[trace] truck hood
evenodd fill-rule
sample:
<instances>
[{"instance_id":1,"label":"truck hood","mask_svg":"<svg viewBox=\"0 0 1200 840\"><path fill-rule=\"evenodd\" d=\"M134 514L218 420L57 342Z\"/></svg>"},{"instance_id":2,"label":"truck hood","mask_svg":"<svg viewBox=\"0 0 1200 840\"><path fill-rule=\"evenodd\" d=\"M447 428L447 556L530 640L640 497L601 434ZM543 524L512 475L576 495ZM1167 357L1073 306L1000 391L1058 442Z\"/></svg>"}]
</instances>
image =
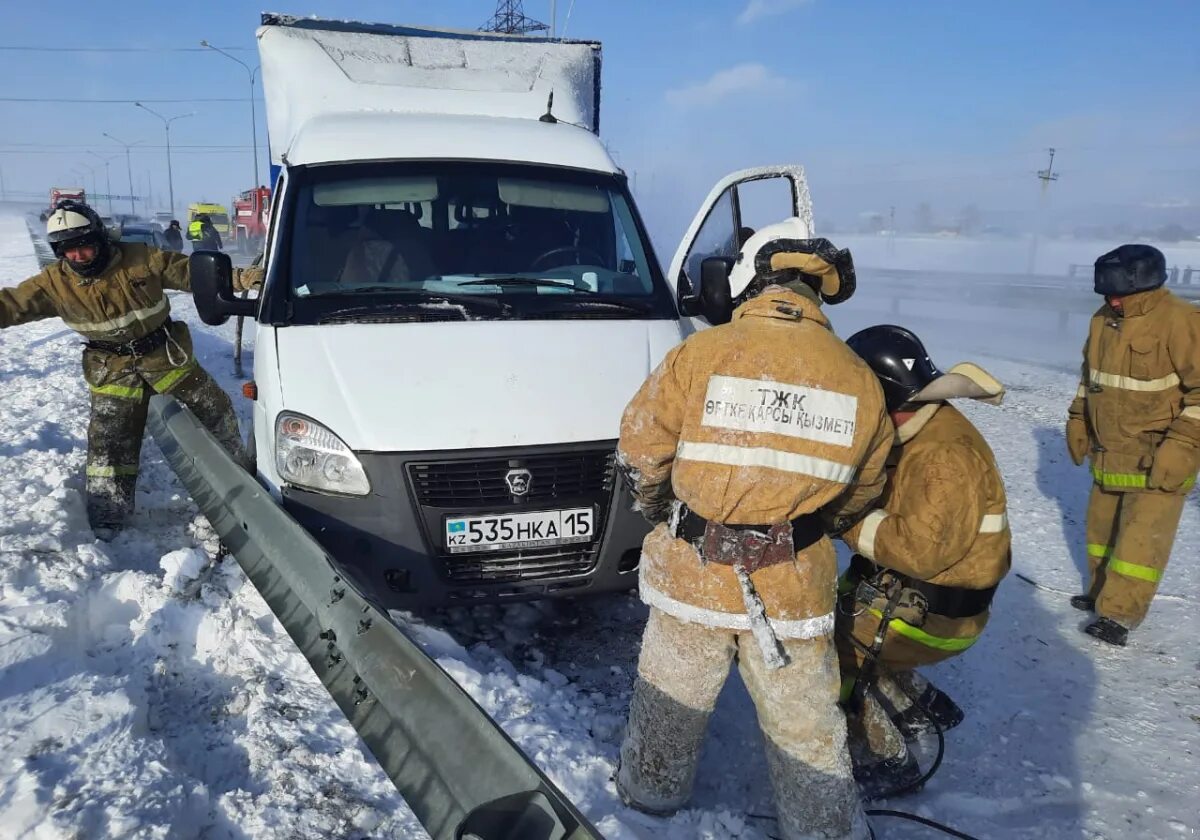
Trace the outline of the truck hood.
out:
<instances>
[{"instance_id":1,"label":"truck hood","mask_svg":"<svg viewBox=\"0 0 1200 840\"><path fill-rule=\"evenodd\" d=\"M560 120L598 131L601 52L599 43L490 33L424 29L266 14L257 32L272 163L278 165L305 124L314 118L355 112L492 116L536 120L546 112L549 98L553 92L553 115Z\"/></svg>"},{"instance_id":2,"label":"truck hood","mask_svg":"<svg viewBox=\"0 0 1200 840\"><path fill-rule=\"evenodd\" d=\"M680 326L676 321L571 320L567 321L490 321L414 324L341 324L284 328L276 331L283 407L324 423L354 451L423 451L533 445L616 439L623 409L662 356L680 340Z\"/></svg>"}]
</instances>

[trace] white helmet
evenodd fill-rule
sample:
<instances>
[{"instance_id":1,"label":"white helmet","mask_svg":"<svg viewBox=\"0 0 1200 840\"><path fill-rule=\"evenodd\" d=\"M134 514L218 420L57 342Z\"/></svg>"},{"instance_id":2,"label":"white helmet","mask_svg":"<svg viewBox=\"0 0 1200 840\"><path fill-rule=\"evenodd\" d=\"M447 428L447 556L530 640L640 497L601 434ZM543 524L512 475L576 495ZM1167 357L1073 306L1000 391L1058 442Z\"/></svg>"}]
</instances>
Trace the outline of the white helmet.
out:
<instances>
[{"instance_id":1,"label":"white helmet","mask_svg":"<svg viewBox=\"0 0 1200 840\"><path fill-rule=\"evenodd\" d=\"M731 294L736 301L762 289L751 289L757 280L762 286L789 281L797 272L812 284L825 302L832 305L847 300L855 291L856 281L852 258L848 249L838 250L825 238L812 238L807 224L797 216L766 226L749 237L743 245L729 276Z\"/></svg>"},{"instance_id":2,"label":"white helmet","mask_svg":"<svg viewBox=\"0 0 1200 840\"><path fill-rule=\"evenodd\" d=\"M81 277L95 277L108 266L112 252L108 235L102 220L94 210L84 203L71 200L62 200L48 218L46 238L56 256L65 259L64 248L70 243L90 244L96 247L96 256L87 263L77 263L68 259L68 264Z\"/></svg>"}]
</instances>

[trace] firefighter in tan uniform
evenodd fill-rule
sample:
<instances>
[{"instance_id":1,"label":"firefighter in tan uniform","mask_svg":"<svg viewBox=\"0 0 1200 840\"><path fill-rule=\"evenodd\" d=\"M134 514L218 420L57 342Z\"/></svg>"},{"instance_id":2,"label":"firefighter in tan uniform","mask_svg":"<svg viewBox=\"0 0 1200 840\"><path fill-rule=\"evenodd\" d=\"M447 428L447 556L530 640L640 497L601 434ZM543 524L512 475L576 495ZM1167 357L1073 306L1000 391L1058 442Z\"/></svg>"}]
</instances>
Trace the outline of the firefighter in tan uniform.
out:
<instances>
[{"instance_id":1,"label":"firefighter in tan uniform","mask_svg":"<svg viewBox=\"0 0 1200 840\"><path fill-rule=\"evenodd\" d=\"M107 537L124 526L131 513L149 397L155 393L170 393L186 404L236 459L244 459L237 420L228 396L195 360L187 325L170 319L166 289L190 291L188 258L141 244L112 242L99 216L85 204L65 200L47 220L47 238L59 260L16 287L0 289L0 329L56 316L84 338L83 373L91 392L86 481L88 522L99 536ZM258 277L250 272L238 272L236 280L243 289Z\"/></svg>"},{"instance_id":2,"label":"firefighter in tan uniform","mask_svg":"<svg viewBox=\"0 0 1200 840\"><path fill-rule=\"evenodd\" d=\"M943 374L933 363L919 338L904 327L881 325L863 330L846 340L878 376L898 437L888 461L888 482L878 507L843 532L842 539L856 552L840 584L837 637L843 680L843 700L848 706L850 749L861 791L866 799L882 798L919 782L922 773L904 742L933 727L948 730L963 720L960 708L913 669L957 655L974 645L986 625L994 592L1011 565L1005 490L992 452L976 428L947 399L970 398L996 404L1003 398L1003 386L975 364L963 363Z\"/></svg>"},{"instance_id":3,"label":"firefighter in tan uniform","mask_svg":"<svg viewBox=\"0 0 1200 840\"><path fill-rule=\"evenodd\" d=\"M645 540L640 569L640 596L650 607L617 779L618 792L628 805L651 813L668 814L687 803L709 717L734 659L755 705L765 741L781 834L787 838L866 838L869 831L854 784L845 741L845 719L837 704L838 674L833 638L837 570L835 552L817 513L826 507L847 516L870 505L883 488L885 460L894 435L875 376L832 331L820 304L844 301L854 290L851 256L823 239L809 239L805 223L795 218L760 230L746 242L729 278L736 309L730 323L694 334L668 354L627 407L622 422L618 456L643 513L657 526Z\"/></svg>"},{"instance_id":4,"label":"firefighter in tan uniform","mask_svg":"<svg viewBox=\"0 0 1200 840\"><path fill-rule=\"evenodd\" d=\"M1124 245L1100 257L1095 264L1095 292L1105 296L1105 304L1091 318L1079 391L1069 410L1066 435L1071 456L1077 465L1090 455L1094 483L1089 504L1086 537L1091 573L1087 592L1071 599L1073 607L1095 611L1098 617L1084 630L1105 642L1124 646L1129 632L1144 620L1167 564L1187 493L1192 489L1200 462L1200 309L1161 288L1167 279L1163 253L1148 245Z\"/></svg>"}]
</instances>

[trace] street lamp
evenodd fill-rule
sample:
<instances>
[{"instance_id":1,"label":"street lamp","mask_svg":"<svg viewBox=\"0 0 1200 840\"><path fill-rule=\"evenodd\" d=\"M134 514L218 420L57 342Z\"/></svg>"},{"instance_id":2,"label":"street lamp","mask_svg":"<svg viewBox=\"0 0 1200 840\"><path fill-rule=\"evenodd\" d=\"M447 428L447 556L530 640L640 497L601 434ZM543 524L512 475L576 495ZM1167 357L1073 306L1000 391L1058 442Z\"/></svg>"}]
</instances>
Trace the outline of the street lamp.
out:
<instances>
[{"instance_id":1,"label":"street lamp","mask_svg":"<svg viewBox=\"0 0 1200 840\"><path fill-rule=\"evenodd\" d=\"M259 65L252 69L243 61L223 50L212 45L205 40L201 40L200 45L218 53L241 65L248 72L252 126L252 151L254 167L254 178L253 187L256 188L260 185L259 176L257 140L255 95L254 90L255 77L260 69Z\"/></svg>"},{"instance_id":2,"label":"street lamp","mask_svg":"<svg viewBox=\"0 0 1200 840\"><path fill-rule=\"evenodd\" d=\"M111 181L109 175L109 163L114 156L103 156L93 151L88 150L88 154L92 155L102 162L105 168L106 178L106 187L108 206L108 214L111 218L113 214Z\"/></svg>"},{"instance_id":3,"label":"street lamp","mask_svg":"<svg viewBox=\"0 0 1200 840\"><path fill-rule=\"evenodd\" d=\"M141 142L140 140L130 144L124 142L106 132L101 132L104 136L125 147L127 159L127 167L131 208L131 215L136 215L136 210L134 204L134 190L132 180L131 159L130 150L132 146L137 145Z\"/></svg>"},{"instance_id":4,"label":"street lamp","mask_svg":"<svg viewBox=\"0 0 1200 840\"><path fill-rule=\"evenodd\" d=\"M173 189L173 180L170 139L170 123L178 119L194 116L196 112L191 112L167 118L140 102L134 102L135 106L141 108L160 119L164 125L166 136L166 149L168 172L170 209L171 215L174 216L176 208Z\"/></svg>"}]
</instances>

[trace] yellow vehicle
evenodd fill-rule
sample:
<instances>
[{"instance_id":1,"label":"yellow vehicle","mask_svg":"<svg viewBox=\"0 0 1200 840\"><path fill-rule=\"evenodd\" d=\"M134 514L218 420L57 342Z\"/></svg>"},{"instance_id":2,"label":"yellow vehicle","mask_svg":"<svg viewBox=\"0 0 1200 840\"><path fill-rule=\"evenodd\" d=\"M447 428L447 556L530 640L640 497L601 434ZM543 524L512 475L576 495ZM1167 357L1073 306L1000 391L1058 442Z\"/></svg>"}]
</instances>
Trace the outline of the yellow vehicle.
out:
<instances>
[{"instance_id":1,"label":"yellow vehicle","mask_svg":"<svg viewBox=\"0 0 1200 840\"><path fill-rule=\"evenodd\" d=\"M188 204L188 223L194 222L198 215L204 214L208 215L214 227L223 239L229 238L232 229L228 211L224 205L200 202Z\"/></svg>"}]
</instances>

